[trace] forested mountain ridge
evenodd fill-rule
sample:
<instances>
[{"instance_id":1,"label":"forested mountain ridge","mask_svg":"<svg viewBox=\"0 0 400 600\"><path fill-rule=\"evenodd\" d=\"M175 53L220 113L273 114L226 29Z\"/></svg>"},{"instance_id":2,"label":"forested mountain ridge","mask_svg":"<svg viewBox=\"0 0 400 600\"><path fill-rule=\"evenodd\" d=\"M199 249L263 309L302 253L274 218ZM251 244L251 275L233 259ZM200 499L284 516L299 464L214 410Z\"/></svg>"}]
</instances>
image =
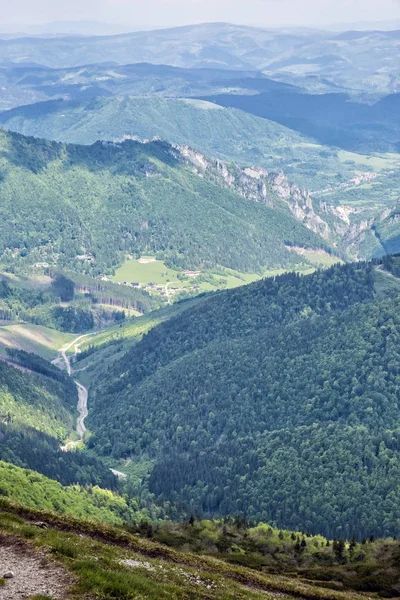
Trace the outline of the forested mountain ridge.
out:
<instances>
[{"instance_id":1,"label":"forested mountain ridge","mask_svg":"<svg viewBox=\"0 0 400 600\"><path fill-rule=\"evenodd\" d=\"M142 140L158 137L174 144L193 146L208 156L243 165L255 164L274 171L281 167L286 173L291 168L292 180L308 189L321 189L354 176L354 171L339 160L336 151L314 144L312 140L278 124L235 109L228 109L212 103L188 98L167 98L154 96L99 97L95 99L76 101L55 100L21 107L0 113L0 121L5 128L22 134L56 140L66 143L92 144L99 140L120 141L126 138ZM317 173L317 165L323 165L324 169Z\"/></svg>"},{"instance_id":2,"label":"forested mountain ridge","mask_svg":"<svg viewBox=\"0 0 400 600\"><path fill-rule=\"evenodd\" d=\"M24 137L18 134L0 132L1 158L0 215L4 224L0 236L0 250L3 261L10 263L33 264L44 261L56 266L90 270L95 274L104 273L118 265L126 254L152 252L178 266L187 268L220 265L243 271L260 272L269 267L292 267L300 262L299 257L287 248L286 244L307 247L324 247L326 243L293 216L284 202L273 208L242 197L236 191L227 189L222 177L203 178L180 158L180 152L164 142L156 141L145 144L128 140L120 144L98 142L92 146L67 145ZM82 257L89 257L89 261L82 261Z\"/></svg>"},{"instance_id":3,"label":"forested mountain ridge","mask_svg":"<svg viewBox=\"0 0 400 600\"><path fill-rule=\"evenodd\" d=\"M177 267L188 269L227 267L243 272L263 272L268 269L290 269L307 261L289 248L313 248L337 251L344 256L367 258L397 251L399 244L396 209L358 209L343 207L336 209L322 199L314 198L305 190L289 182L282 172L274 173L258 167L245 168L216 159L210 159L202 153L187 146L172 145L157 139L145 143L129 140L120 143L98 142L91 146L67 145L0 131L1 156L0 161L0 214L5 224L0 235L0 255L4 265L31 265L46 263L53 268L83 271L97 275L110 273L130 254L141 255L149 252Z\"/></svg>"},{"instance_id":4,"label":"forested mountain ridge","mask_svg":"<svg viewBox=\"0 0 400 600\"><path fill-rule=\"evenodd\" d=\"M354 102L347 93L312 94L300 93L290 90L272 90L258 94L229 94L204 96L201 99L215 103L220 106L236 108L257 116L271 120L329 146L339 147L356 152L366 153L383 152L398 152L400 124L399 114L400 94L394 93L377 101L372 95L368 103Z\"/></svg>"},{"instance_id":5,"label":"forested mountain ridge","mask_svg":"<svg viewBox=\"0 0 400 600\"><path fill-rule=\"evenodd\" d=\"M220 293L154 329L107 372L91 390L93 410L88 421L94 434L90 443L99 452L117 457L154 461L148 487L162 500L168 500L189 511L198 509L207 514L230 514L240 512L254 519L336 536L398 533L397 483L400 470L398 431L397 367L400 330L398 317L399 297L378 298L375 272L370 264L340 266L305 277L290 275L264 281L236 290Z\"/></svg>"},{"instance_id":6,"label":"forested mountain ridge","mask_svg":"<svg viewBox=\"0 0 400 600\"><path fill-rule=\"evenodd\" d=\"M284 159L289 163L299 157L297 167L305 169L303 163L314 149L315 162L319 163L317 152L324 153L324 172L330 166L326 162L334 147L367 154L374 153L398 152L400 123L399 118L400 94L392 94L378 101L374 96L368 97L368 103L352 101L349 95L344 93L306 94L303 90L289 87L280 89L278 85L266 91L234 89L222 93L184 94L178 98L163 97L154 93L142 96L127 92L107 97L98 92L97 97L69 98L67 91L59 99L22 106L0 113L0 123L7 128L26 135L31 135L72 143L93 143L98 139L117 141L125 135L135 135L142 139L158 136L173 143L193 145L210 156L217 151L227 158L235 159L241 156L248 162L269 161L272 151L275 160ZM238 142L242 138L244 147ZM263 147L261 140L269 147ZM250 84L258 80L250 79Z\"/></svg>"}]
</instances>

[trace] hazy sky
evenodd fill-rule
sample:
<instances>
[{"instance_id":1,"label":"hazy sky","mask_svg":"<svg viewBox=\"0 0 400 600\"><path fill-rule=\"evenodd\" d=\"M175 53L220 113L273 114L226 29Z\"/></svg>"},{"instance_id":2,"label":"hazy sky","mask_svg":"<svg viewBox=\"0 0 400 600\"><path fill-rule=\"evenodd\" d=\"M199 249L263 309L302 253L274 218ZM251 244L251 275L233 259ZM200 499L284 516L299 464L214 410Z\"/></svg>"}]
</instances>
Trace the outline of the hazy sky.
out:
<instances>
[{"instance_id":1,"label":"hazy sky","mask_svg":"<svg viewBox=\"0 0 400 600\"><path fill-rule=\"evenodd\" d=\"M319 25L343 22L400 19L400 0L0 0L2 23L36 24L46 22L64 20L92 20L128 24L133 27L154 26L170 26L211 21L224 21L265 26L283 24L308 25Z\"/></svg>"}]
</instances>

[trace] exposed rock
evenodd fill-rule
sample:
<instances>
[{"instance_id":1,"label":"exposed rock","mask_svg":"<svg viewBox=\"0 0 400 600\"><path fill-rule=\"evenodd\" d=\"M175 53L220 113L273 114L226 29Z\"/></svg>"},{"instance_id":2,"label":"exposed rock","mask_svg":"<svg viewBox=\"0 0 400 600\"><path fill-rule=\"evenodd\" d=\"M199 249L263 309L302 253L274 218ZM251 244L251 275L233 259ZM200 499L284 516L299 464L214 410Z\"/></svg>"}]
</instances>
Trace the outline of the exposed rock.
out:
<instances>
[{"instance_id":1,"label":"exposed rock","mask_svg":"<svg viewBox=\"0 0 400 600\"><path fill-rule=\"evenodd\" d=\"M218 184L231 188L244 197L271 207L288 210L306 227L311 230L333 247L340 247L342 252L349 252L349 258L363 258L359 251L360 246L368 234L375 236L374 225L378 222L386 221L391 224L400 222L400 212L391 207L386 209L378 216L363 208L347 206L331 206L327 202L313 197L315 195L290 182L282 171L271 173L260 167L250 167L242 168L217 159L213 160L208 158L200 152L187 146L173 146L171 152L176 159L189 165L198 176L208 178ZM377 176L373 173L365 173L340 186L344 188L372 180ZM365 218L359 218L364 214Z\"/></svg>"},{"instance_id":2,"label":"exposed rock","mask_svg":"<svg viewBox=\"0 0 400 600\"><path fill-rule=\"evenodd\" d=\"M218 159L210 160L200 152L187 146L174 146L174 157L190 165L197 174L203 177L207 176L211 179L234 190L244 197L269 206L289 209L291 213L308 228L316 233L329 242L334 243L336 235L341 234L345 231L349 223L348 217L343 215L340 211L330 211L327 205L320 206L320 202L314 202L309 192L294 184L290 183L282 171L271 173L261 167L251 167L241 168L236 165L230 165ZM327 215L334 224L333 229L323 216Z\"/></svg>"},{"instance_id":3,"label":"exposed rock","mask_svg":"<svg viewBox=\"0 0 400 600\"><path fill-rule=\"evenodd\" d=\"M65 598L66 592L74 583L74 578L66 572L64 568L53 561L42 551L36 549L12 537L0 536L0 574L4 572L3 578L7 580L5 585L0 587L0 600L19 600L36 596L47 596L59 600Z\"/></svg>"}]
</instances>

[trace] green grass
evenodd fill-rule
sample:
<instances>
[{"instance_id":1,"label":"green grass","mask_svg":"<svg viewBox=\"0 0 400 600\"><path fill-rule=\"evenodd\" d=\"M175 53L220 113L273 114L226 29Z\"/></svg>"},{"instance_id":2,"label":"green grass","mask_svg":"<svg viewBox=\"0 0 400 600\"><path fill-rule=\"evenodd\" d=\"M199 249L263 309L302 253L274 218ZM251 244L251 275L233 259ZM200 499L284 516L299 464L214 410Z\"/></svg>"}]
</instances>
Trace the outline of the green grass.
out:
<instances>
[{"instance_id":1,"label":"green grass","mask_svg":"<svg viewBox=\"0 0 400 600\"><path fill-rule=\"evenodd\" d=\"M78 485L70 486L65 486L34 471L20 468L0 460L0 496L6 496L21 503L30 508L46 510L83 519L118 525L130 520L137 516L141 518L140 513L136 514L128 505L125 499L110 491L101 489L97 485L87 489Z\"/></svg>"},{"instance_id":2,"label":"green grass","mask_svg":"<svg viewBox=\"0 0 400 600\"><path fill-rule=\"evenodd\" d=\"M379 172L390 169L399 167L400 163L400 159L399 155L392 153L385 153L381 155L372 155L370 156L342 150L338 150L338 159L343 163L350 161L354 162L358 166L368 167L368 169L375 172Z\"/></svg>"},{"instance_id":3,"label":"green grass","mask_svg":"<svg viewBox=\"0 0 400 600\"><path fill-rule=\"evenodd\" d=\"M278 597L289 599L297 597L324 600L356 600L366 597L350 591L340 592L322 588L295 578L256 572L240 566L234 566L215 558L178 552L154 542L105 526L96 525L14 506L3 500L0 516L0 531L26 541L39 548L46 548L55 560L78 578L66 598L94 597L103 600L187 600L266 600ZM46 530L31 525L31 520L40 520L49 524Z\"/></svg>"},{"instance_id":4,"label":"green grass","mask_svg":"<svg viewBox=\"0 0 400 600\"><path fill-rule=\"evenodd\" d=\"M140 260L132 259L125 261L123 265L117 270L115 276L111 278L113 282L138 282L142 284L155 283L165 285L168 280L175 280L177 276L178 271L166 267L163 261L157 260L152 257L142 257ZM140 261L150 261L145 263Z\"/></svg>"},{"instance_id":5,"label":"green grass","mask_svg":"<svg viewBox=\"0 0 400 600\"><path fill-rule=\"evenodd\" d=\"M112 278L112 282L129 284L133 282L140 283L141 287L152 283L163 287L163 292L165 292L167 287L171 293L171 288L178 288L178 291L193 291L197 290L198 292L215 291L220 288L227 289L251 283L261 278L260 274L240 273L231 269L224 269L219 273L208 272L204 274L200 271L195 271L201 274L197 277L187 276L183 279L184 274L182 270L172 269L166 266L164 262L148 256L145 256L140 259L129 259L125 261ZM160 294L160 292L147 286L147 291ZM203 281L205 274L207 281ZM271 274L276 274L272 270Z\"/></svg>"},{"instance_id":6,"label":"green grass","mask_svg":"<svg viewBox=\"0 0 400 600\"><path fill-rule=\"evenodd\" d=\"M293 250L306 259L308 263L315 266L317 268L328 268L335 264L344 262L336 256L329 254L323 250L318 250L298 248L293 248ZM306 267L306 271L310 272L314 269L307 269Z\"/></svg>"},{"instance_id":7,"label":"green grass","mask_svg":"<svg viewBox=\"0 0 400 600\"><path fill-rule=\"evenodd\" d=\"M263 277L274 277L286 273L287 269L268 269L263 274L251 273L243 273L230 269L221 269L217 272L209 271L205 272L197 271L198 277L186 276L183 280L184 273L167 267L163 261L147 256L140 259L127 259L117 271L111 281L129 284L133 282L140 283L141 286L146 286L150 283L163 287L164 293L167 285L169 291L175 293L169 297L172 302L178 293L183 291L200 293L205 292L212 292L222 289L231 289L252 283L259 280ZM338 262L337 258L329 256L325 251L310 251L299 252L309 264L299 264L295 270L304 273L312 272L314 264L319 267L328 267ZM155 288L146 287L153 294L161 294Z\"/></svg>"},{"instance_id":8,"label":"green grass","mask_svg":"<svg viewBox=\"0 0 400 600\"><path fill-rule=\"evenodd\" d=\"M62 346L76 338L77 334L69 334L60 332L56 330L37 325L21 323L13 325L0 326L0 354L6 354L6 348L10 347L34 353L50 361L56 358L59 350Z\"/></svg>"}]
</instances>

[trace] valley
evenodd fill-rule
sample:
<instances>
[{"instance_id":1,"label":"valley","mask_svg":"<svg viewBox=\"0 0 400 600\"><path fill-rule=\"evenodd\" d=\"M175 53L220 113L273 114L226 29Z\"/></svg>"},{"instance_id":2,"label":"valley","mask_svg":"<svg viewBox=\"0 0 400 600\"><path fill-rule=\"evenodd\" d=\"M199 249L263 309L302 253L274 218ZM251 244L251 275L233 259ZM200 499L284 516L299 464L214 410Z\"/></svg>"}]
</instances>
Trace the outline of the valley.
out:
<instances>
[{"instance_id":1,"label":"valley","mask_svg":"<svg viewBox=\"0 0 400 600\"><path fill-rule=\"evenodd\" d=\"M86 34L94 24L78 22L80 34L0 34L0 598L7 600L252 600L270 599L375 600L400 596L400 351L400 111L399 32L394 30L261 26L217 22L106 35ZM265 2L258 12L281 10Z\"/></svg>"}]
</instances>

